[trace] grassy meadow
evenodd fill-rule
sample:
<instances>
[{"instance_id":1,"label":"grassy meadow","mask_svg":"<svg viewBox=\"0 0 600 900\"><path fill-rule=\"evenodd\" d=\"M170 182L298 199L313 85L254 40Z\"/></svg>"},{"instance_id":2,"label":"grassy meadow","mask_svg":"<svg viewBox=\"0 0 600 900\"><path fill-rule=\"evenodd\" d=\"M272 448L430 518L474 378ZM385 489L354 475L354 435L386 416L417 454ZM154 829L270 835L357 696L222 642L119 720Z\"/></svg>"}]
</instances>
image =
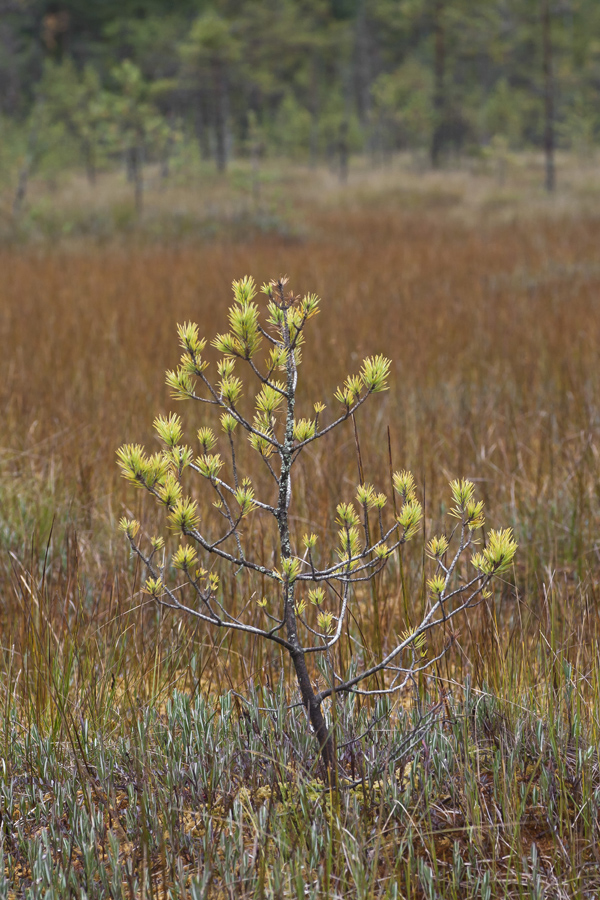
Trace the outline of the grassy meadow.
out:
<instances>
[{"instance_id":1,"label":"grassy meadow","mask_svg":"<svg viewBox=\"0 0 600 900\"><path fill-rule=\"evenodd\" d=\"M480 170L425 173L412 161L373 171L356 167L344 188L330 171L286 167L255 173L241 165L225 181L198 171L188 182L176 171L165 185L150 172L144 215L135 222L129 185L108 173L91 189L75 174L53 183L33 183L24 219L5 227L0 245L0 334L2 341L0 489L0 895L12 897L243 898L592 898L600 894L600 670L598 643L600 556L600 254L599 178L591 164L564 160L557 196L548 200L539 189L540 159L514 159L500 180L493 160ZM295 291L319 293L323 311L311 326L301 370L302 396L332 405L335 387L372 352L392 358L391 390L373 399L357 416L364 470L377 489L389 491L390 465L413 470L425 509L424 536L434 535L449 505L449 479L468 476L486 503L487 527L512 526L519 545L515 566L488 600L454 625L451 650L407 694L391 699L340 698L332 709L340 762L355 786L333 795L325 789L314 742L296 698L287 660L246 636L231 637L162 611L140 589L142 576L116 527L122 514L135 514L149 535L164 526L159 512L119 477L114 451L125 441L153 446L152 421L158 413L180 412L189 433L212 419L171 400L163 375L178 362L176 323L191 319L208 338L225 329L231 281L250 273L260 283L286 272ZM335 535L335 504L353 497L358 477L354 435L350 425L307 453L292 499L295 528ZM377 581L379 618L366 591L355 600L354 624L374 648L410 626L426 602L422 541L414 541ZM262 586L223 568L222 587L241 609ZM251 535L258 555L271 553L270 536L258 529ZM428 649L432 658L442 647L442 635ZM339 653L353 654L350 634Z\"/></svg>"}]
</instances>

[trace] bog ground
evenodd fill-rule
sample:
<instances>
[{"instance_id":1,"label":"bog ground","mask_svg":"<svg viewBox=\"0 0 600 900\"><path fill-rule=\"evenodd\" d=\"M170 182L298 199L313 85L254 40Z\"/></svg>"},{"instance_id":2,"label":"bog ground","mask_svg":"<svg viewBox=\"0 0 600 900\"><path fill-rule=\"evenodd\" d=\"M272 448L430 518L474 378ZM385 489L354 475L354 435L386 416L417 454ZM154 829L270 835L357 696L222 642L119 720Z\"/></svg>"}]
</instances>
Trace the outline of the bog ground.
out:
<instances>
[{"instance_id":1,"label":"bog ground","mask_svg":"<svg viewBox=\"0 0 600 900\"><path fill-rule=\"evenodd\" d=\"M554 201L540 197L524 163L509 186L498 187L493 173L358 178L343 192L324 171L318 188L295 169L264 184L257 208L245 190L219 195L177 233L170 211L184 199L151 193L143 222L88 236L62 187L45 221L0 246L0 332L2 339L0 482L0 613L2 893L17 897L594 897L600 889L598 730L600 707L598 652L600 347L600 222L594 210L594 183L575 173ZM388 428L393 466L413 470L425 509L424 531L432 536L450 502L448 479L471 477L486 505L489 526L511 525L519 544L516 564L492 597L455 626L451 652L397 702L338 701L336 738L345 772L361 784L334 797L324 789L317 756L303 719L278 654L249 639L226 637L159 610L140 589L140 573L116 528L121 515L132 513L152 535L160 514L119 478L114 453L124 441L152 444L152 421L157 414L180 410L169 397L163 373L178 362L176 323L192 319L206 336L225 330L231 280L251 273L259 283L286 272L296 292L316 291L323 299L319 326L301 367L306 391L331 405L337 384L371 352L392 358L392 390L358 415L363 461L375 486L389 486ZM352 497L358 474L351 426L331 444L309 456L292 504L297 529L335 528L335 504ZM425 603L423 555L407 546L401 565L389 564L378 586L382 642L407 629ZM376 641L370 594L356 601L355 626ZM243 604L255 587L223 570L223 590ZM190 432L209 419L184 411Z\"/></svg>"}]
</instances>

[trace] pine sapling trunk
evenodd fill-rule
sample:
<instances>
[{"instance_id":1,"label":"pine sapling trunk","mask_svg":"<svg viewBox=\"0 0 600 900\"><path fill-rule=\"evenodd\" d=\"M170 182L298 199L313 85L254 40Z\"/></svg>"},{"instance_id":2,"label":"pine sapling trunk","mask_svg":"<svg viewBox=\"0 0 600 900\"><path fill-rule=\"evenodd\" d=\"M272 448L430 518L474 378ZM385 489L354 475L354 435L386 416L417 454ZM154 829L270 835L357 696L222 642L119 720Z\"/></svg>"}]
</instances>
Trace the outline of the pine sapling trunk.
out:
<instances>
[{"instance_id":1,"label":"pine sapling trunk","mask_svg":"<svg viewBox=\"0 0 600 900\"><path fill-rule=\"evenodd\" d=\"M298 637L295 610L295 590L293 580L284 582L285 623L288 640L292 647L290 652L302 701L319 744L321 756L327 771L329 782L334 784L336 780L336 765L333 741L322 712L321 705L314 692L306 663L305 653ZM284 311L285 322L283 334L287 352L287 410L284 441L279 482L278 513L278 520L282 561L292 557L289 527L289 507L291 499L291 470L293 459L295 401L297 382L297 369L286 315Z\"/></svg>"}]
</instances>

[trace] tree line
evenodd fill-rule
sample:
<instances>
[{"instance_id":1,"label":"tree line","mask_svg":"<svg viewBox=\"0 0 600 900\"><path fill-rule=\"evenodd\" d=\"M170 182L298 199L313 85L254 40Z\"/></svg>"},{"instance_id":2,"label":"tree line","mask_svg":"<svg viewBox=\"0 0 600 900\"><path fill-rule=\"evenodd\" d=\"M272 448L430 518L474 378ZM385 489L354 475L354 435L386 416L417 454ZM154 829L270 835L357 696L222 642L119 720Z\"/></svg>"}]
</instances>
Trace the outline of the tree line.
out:
<instances>
[{"instance_id":1,"label":"tree line","mask_svg":"<svg viewBox=\"0 0 600 900\"><path fill-rule=\"evenodd\" d=\"M119 153L140 191L143 160L152 159L167 169L171 152L183 135L195 141L200 155L224 172L232 156L280 154L315 164L320 159L334 160L343 178L351 153L365 153L376 163L399 150L419 150L435 168L456 153L475 152L495 141L509 148L539 147L545 151L547 188L554 188L554 150L562 146L585 152L593 148L600 134L600 4L595 0L243 0L59 0L0 0L0 111L5 139L11 128L20 128L30 163L62 135L84 163L90 180L104 160Z\"/></svg>"}]
</instances>

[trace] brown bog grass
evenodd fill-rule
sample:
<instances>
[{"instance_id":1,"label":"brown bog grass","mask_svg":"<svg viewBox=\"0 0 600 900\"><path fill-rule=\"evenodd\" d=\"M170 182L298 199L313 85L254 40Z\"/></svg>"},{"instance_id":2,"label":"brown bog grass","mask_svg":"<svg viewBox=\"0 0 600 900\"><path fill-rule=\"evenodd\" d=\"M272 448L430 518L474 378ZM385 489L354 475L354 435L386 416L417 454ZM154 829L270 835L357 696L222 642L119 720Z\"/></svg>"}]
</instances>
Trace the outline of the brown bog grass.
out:
<instances>
[{"instance_id":1,"label":"brown bog grass","mask_svg":"<svg viewBox=\"0 0 600 900\"><path fill-rule=\"evenodd\" d=\"M369 353L382 352L393 359L392 390L365 407L359 419L362 455L370 479L385 490L388 482L388 428L394 466L412 468L426 504L425 531L432 534L448 501L448 479L472 477L486 503L489 526L512 525L520 545L515 571L491 600L459 625L452 654L420 688L432 701L447 693L461 703L463 685L502 700L502 727L514 734L520 708L541 721L551 713L563 724L564 747L583 731L592 744L597 736L597 637L599 557L600 298L600 221L589 215L517 217L509 224L457 217L438 209L403 211L385 201L320 209L302 238L267 236L179 245L137 242L0 248L0 334L2 341L0 489L2 684L24 721L81 747L74 736L83 718L113 734L135 721L143 704L163 704L174 688L206 696L232 688L242 694L253 685L277 685L281 661L246 641L225 639L158 613L139 592L139 575L116 534L116 520L129 509L157 528L154 512L118 478L114 450L125 441L152 443L151 422L157 413L177 409L164 384L164 370L178 362L175 323L192 318L207 336L224 329L232 279L251 273L259 282L286 272L295 291L316 291L324 300L302 363L306 396L332 405L335 386ZM309 458L293 501L300 528L331 529L335 502L351 498L357 479L353 437L349 430ZM511 827L502 862L489 865L505 874L537 839L552 867L557 856L576 867L581 847L563 830L575 817L566 800L559 826ZM382 584L381 634L402 630L423 601L423 559L415 552L407 554L404 598L398 572L391 569ZM466 813L452 840L481 849L473 873L491 851L469 828L497 831L479 810L477 823ZM436 856L430 811L427 827L414 840ZM374 626L364 597L356 614L367 635ZM240 600L251 587L227 575L226 585ZM427 874L415 867L413 889L427 896ZM509 819L522 802L516 792ZM585 843L592 860L595 836ZM545 763L531 774L530 790ZM139 855L131 872L144 864Z\"/></svg>"}]
</instances>

